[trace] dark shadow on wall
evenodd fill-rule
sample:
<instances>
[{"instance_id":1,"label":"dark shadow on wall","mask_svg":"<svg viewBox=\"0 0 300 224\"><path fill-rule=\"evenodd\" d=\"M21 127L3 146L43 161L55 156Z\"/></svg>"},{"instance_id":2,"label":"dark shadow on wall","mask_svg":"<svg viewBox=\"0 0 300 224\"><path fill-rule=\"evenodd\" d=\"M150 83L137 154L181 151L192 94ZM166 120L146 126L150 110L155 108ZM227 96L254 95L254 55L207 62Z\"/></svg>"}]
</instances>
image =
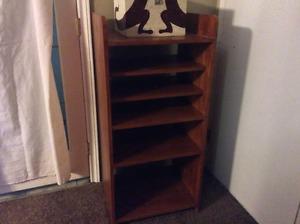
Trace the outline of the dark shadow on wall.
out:
<instances>
[{"instance_id":1,"label":"dark shadow on wall","mask_svg":"<svg viewBox=\"0 0 300 224\"><path fill-rule=\"evenodd\" d=\"M188 0L187 3L187 12L191 13L204 14L216 14L217 16L218 12L217 5L214 7L199 3Z\"/></svg>"},{"instance_id":2,"label":"dark shadow on wall","mask_svg":"<svg viewBox=\"0 0 300 224\"><path fill-rule=\"evenodd\" d=\"M243 100L245 82L247 71L249 54L252 37L252 32L249 28L233 26L234 11L226 10L219 10L219 24L218 45L216 61L215 78L213 86L213 91L210 122L208 147L207 154L207 166L225 186L229 186L231 180L232 168L236 147L236 142L238 131L241 107Z\"/></svg>"}]
</instances>

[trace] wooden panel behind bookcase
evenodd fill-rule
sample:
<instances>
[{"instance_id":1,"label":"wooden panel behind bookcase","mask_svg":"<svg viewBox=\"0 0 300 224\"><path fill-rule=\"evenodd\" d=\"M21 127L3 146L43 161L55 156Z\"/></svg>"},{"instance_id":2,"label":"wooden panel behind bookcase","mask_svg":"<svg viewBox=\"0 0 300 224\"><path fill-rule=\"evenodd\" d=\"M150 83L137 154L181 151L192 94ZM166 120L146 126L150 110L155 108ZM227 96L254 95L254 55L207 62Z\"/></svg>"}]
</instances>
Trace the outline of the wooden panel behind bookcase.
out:
<instances>
[{"instance_id":1,"label":"wooden panel behind bookcase","mask_svg":"<svg viewBox=\"0 0 300 224\"><path fill-rule=\"evenodd\" d=\"M97 92L98 119L100 130L102 170L102 174L104 185L104 193L109 217L111 224L121 223L160 214L176 211L193 207L199 209L201 186L205 155L209 109L215 50L215 43L217 32L217 17L204 15L188 14L188 22L187 35L183 37L164 37L126 38L108 28L108 21L103 17L93 13L92 20ZM171 44L178 45L178 55L190 56L188 63L175 60L170 64L150 65L138 70L133 67L125 70L116 71L110 71L110 48L121 47L158 46ZM170 86L164 91L152 91L150 87L146 92L125 92L128 96L119 95L122 91L113 92L111 100L111 79L121 77L129 79L139 76L158 77L162 73L173 73L185 72L190 74L194 77L192 83L185 86L191 86L191 89L182 88L176 93ZM116 103L131 103L136 106L145 105L154 100L161 100L179 102L180 97L185 97L190 100L190 104L184 107L164 108L152 112L153 116L145 111L134 118L135 114L144 108L137 108L133 113L112 115L112 105ZM137 173L129 173L137 166L154 163L163 160L174 160L174 166L179 172L179 180L176 176L168 178L168 174L172 175L174 172L157 171L157 165L146 169L154 183L143 175L144 168L137 168ZM131 201L135 202L138 198L130 198L130 194L124 196L117 191L123 188L135 195L139 193L143 197L149 193L142 191L148 189L150 191L147 200L141 204L135 204L133 210L128 210L125 205L125 210L119 211L120 200L125 200L125 204ZM135 156L129 156L122 151L122 144L113 141L121 138L114 138L116 132L121 133L129 130L127 136L132 141L124 145L123 149L129 151L136 148L134 144L149 151L136 152ZM143 142L138 141L144 133L156 133L160 135L164 134L171 130L171 137L152 139L148 138ZM125 176L115 174L118 168L129 167L129 171L125 171ZM182 146L190 148L181 151L178 139L183 139ZM116 146L122 153L116 157L117 150L112 146ZM138 137L137 141L133 140L135 132ZM147 144L150 140L150 146L147 150ZM126 55L120 58L125 61ZM179 125L178 128L169 125ZM184 133L178 132L182 128ZM160 174L156 177L156 171ZM149 187L152 183L154 188ZM150 183L142 182L146 180ZM161 103L157 105L165 105ZM158 187L162 187L162 191Z\"/></svg>"}]
</instances>

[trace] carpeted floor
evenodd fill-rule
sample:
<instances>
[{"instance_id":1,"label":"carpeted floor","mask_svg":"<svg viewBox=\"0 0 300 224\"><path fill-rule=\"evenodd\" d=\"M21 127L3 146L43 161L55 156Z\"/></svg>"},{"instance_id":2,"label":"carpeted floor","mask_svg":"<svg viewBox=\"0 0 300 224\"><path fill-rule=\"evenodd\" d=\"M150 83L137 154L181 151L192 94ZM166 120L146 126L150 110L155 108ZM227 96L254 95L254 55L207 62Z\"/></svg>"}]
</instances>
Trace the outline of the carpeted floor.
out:
<instances>
[{"instance_id":1,"label":"carpeted floor","mask_svg":"<svg viewBox=\"0 0 300 224\"><path fill-rule=\"evenodd\" d=\"M88 184L82 186L56 192L34 196L7 202L0 203L0 224L45 224L49 223L62 224L68 223L83 224L93 223L94 224L108 224L102 198L102 188L100 184ZM196 212L194 209L135 222L131 223L138 224L257 224L256 222L226 190L220 183L210 176L205 175L201 212Z\"/></svg>"}]
</instances>

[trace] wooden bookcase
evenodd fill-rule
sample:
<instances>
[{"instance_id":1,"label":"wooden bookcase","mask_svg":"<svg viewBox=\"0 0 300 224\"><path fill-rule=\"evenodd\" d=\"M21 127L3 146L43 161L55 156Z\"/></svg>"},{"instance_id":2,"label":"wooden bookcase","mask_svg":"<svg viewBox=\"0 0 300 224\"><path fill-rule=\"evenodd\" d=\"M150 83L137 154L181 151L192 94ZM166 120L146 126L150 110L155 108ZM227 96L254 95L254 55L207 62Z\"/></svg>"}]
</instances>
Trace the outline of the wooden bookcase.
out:
<instances>
[{"instance_id":1,"label":"wooden bookcase","mask_svg":"<svg viewBox=\"0 0 300 224\"><path fill-rule=\"evenodd\" d=\"M199 204L207 134L208 119L217 31L217 16L188 14L188 22L187 35L183 37L164 37L126 38L115 32L110 27L110 22L101 16L93 13L92 18L94 50L96 73L98 112L101 144L102 174L106 204L111 223L121 223L190 208L199 208Z\"/></svg>"}]
</instances>

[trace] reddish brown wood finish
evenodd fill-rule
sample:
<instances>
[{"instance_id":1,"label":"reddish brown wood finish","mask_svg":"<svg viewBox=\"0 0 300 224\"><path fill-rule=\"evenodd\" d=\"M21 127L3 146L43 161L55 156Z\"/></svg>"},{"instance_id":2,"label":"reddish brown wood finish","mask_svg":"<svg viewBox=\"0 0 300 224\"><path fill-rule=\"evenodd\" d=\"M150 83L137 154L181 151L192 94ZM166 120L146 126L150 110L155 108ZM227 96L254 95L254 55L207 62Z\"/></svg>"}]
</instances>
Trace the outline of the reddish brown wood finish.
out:
<instances>
[{"instance_id":1,"label":"reddish brown wood finish","mask_svg":"<svg viewBox=\"0 0 300 224\"><path fill-rule=\"evenodd\" d=\"M101 147L102 175L104 186L104 191L105 199L107 204L107 208L111 223L115 223L115 201L113 169L112 164L113 164L112 141L111 115L110 96L109 69L108 53L107 42L107 30L105 20L105 18L92 13L92 22L93 38L94 52L96 75L97 99L98 115L98 119L100 130Z\"/></svg>"},{"instance_id":2,"label":"reddish brown wood finish","mask_svg":"<svg viewBox=\"0 0 300 224\"><path fill-rule=\"evenodd\" d=\"M174 73L188 72L203 71L204 67L200 64L190 60L188 61L183 58L168 56L169 57L164 57L140 58L136 58L129 60L123 60L123 62L118 61L113 63L113 67L116 69L112 69L111 76L114 77L128 77L133 76L154 75Z\"/></svg>"},{"instance_id":3,"label":"reddish brown wood finish","mask_svg":"<svg viewBox=\"0 0 300 224\"><path fill-rule=\"evenodd\" d=\"M101 146L103 179L105 184L105 192L110 220L112 224L125 222L193 207L199 208L201 186L204 163L209 110L217 28L217 17L188 14L188 35L183 37L135 38L127 38L111 31L107 31L107 23L103 17L93 14L93 27L94 45L97 79L97 87L99 122L101 127ZM129 46L162 45L178 44L178 54L175 58L171 56L156 60L152 58L151 60L140 59L129 63L125 56L119 57L119 61L109 61L109 52L114 49L127 46L127 51L131 52ZM167 75L162 82L145 82L142 86L135 80L143 81L145 77L155 80L163 74ZM162 160L172 160L171 166L164 166ZM180 76L169 82L175 74L183 72ZM143 173L144 165L151 171ZM154 169L158 165L163 165L158 169Z\"/></svg>"},{"instance_id":4,"label":"reddish brown wood finish","mask_svg":"<svg viewBox=\"0 0 300 224\"><path fill-rule=\"evenodd\" d=\"M211 88L213 77L213 70L214 66L215 56L216 43L214 42L207 45L187 45L179 47L179 53L183 55L188 55L193 58L195 62L205 66L206 70L202 73L195 73L196 78L193 82L194 85L203 90L203 94L201 98L194 98L191 103L194 107L202 112L205 118L202 123L197 125L193 128L189 129L188 134L199 147L204 150L206 146L208 122L209 111L210 107ZM205 159L205 152L202 156L185 166L182 173L182 178L188 188L195 199L195 204L199 209L200 201L201 185ZM197 33L207 36L211 38L216 38L217 32L217 16L200 16L199 23L195 26L199 28L198 29ZM199 179L197 181L193 181L193 177L197 177ZM191 17L196 17L198 16L192 13Z\"/></svg>"},{"instance_id":5,"label":"reddish brown wood finish","mask_svg":"<svg viewBox=\"0 0 300 224\"><path fill-rule=\"evenodd\" d=\"M179 44L191 44L195 43L199 44L204 43L210 43L215 41L215 38L207 36L205 32L204 35L199 35L189 34L185 36L169 37L151 37L139 38L141 37L133 38L127 38L112 30L110 30L109 35L109 43L108 41L109 46L113 47L114 46L127 46L154 45L158 45Z\"/></svg>"},{"instance_id":6,"label":"reddish brown wood finish","mask_svg":"<svg viewBox=\"0 0 300 224\"><path fill-rule=\"evenodd\" d=\"M153 110L148 110L144 111L143 108L137 111L128 112L124 113L119 112L114 115L113 124L113 130L118 130L134 128L145 127L149 127L158 125L169 124L180 123L192 121L199 121L203 119L203 117L201 113L190 106L181 106L179 107L170 107L160 108Z\"/></svg>"},{"instance_id":7,"label":"reddish brown wood finish","mask_svg":"<svg viewBox=\"0 0 300 224\"><path fill-rule=\"evenodd\" d=\"M169 98L187 96L197 96L202 95L202 90L195 86L191 84L174 84L172 85L166 85L158 86L150 88L145 87L139 88L139 86L134 87L126 89L126 88L120 90L116 90L116 94L112 98L112 103L123 102L139 101L155 99Z\"/></svg>"},{"instance_id":8,"label":"reddish brown wood finish","mask_svg":"<svg viewBox=\"0 0 300 224\"><path fill-rule=\"evenodd\" d=\"M123 177L117 177L117 189L116 193L118 200L117 204L119 204L117 212L118 222L125 222L149 217L153 216L191 208L194 206L194 199L176 173L176 170L166 167L161 169L153 167L153 169L134 172L128 175L123 175ZM133 194L135 198L131 198Z\"/></svg>"},{"instance_id":9,"label":"reddish brown wood finish","mask_svg":"<svg viewBox=\"0 0 300 224\"><path fill-rule=\"evenodd\" d=\"M199 155L199 149L195 143L187 136L183 134L179 135L168 136L164 136L164 133L159 133L159 135L148 138L136 139L138 140L134 142L124 143L125 142L116 143L115 148L117 153L115 159L115 167L123 167L147 163L152 162L186 157L191 156Z\"/></svg>"}]
</instances>

